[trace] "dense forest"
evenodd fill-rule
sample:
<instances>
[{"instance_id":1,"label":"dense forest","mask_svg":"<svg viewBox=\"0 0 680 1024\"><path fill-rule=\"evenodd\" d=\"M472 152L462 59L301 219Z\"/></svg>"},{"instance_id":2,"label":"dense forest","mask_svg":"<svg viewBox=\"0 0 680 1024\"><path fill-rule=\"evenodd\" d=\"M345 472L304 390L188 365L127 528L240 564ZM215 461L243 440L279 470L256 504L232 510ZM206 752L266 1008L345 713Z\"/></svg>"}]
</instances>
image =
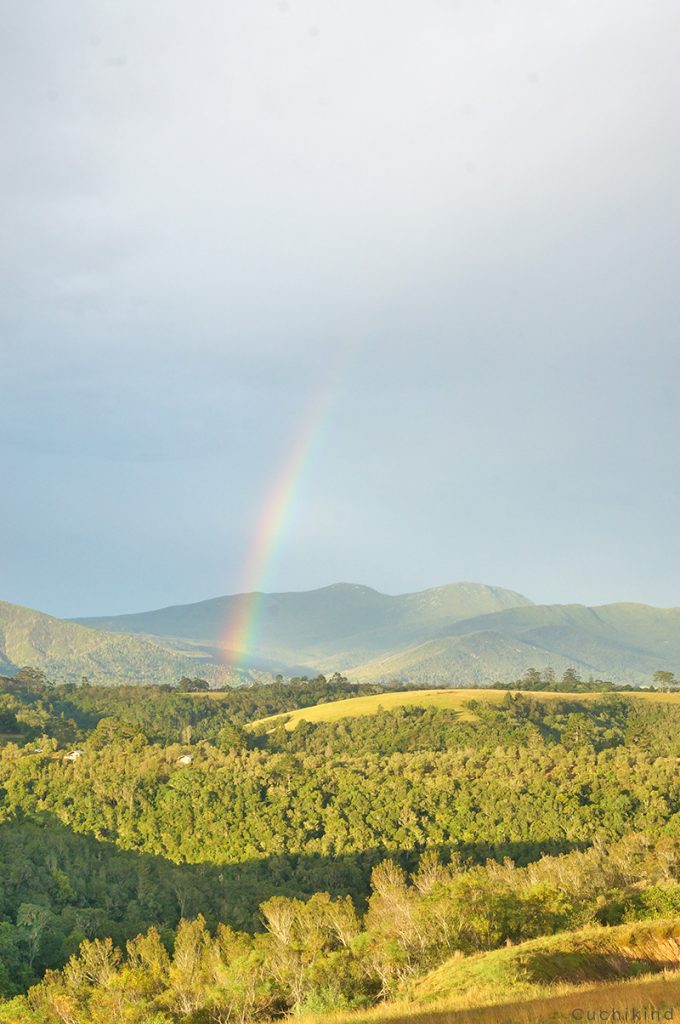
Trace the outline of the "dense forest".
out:
<instances>
[{"instance_id":1,"label":"dense forest","mask_svg":"<svg viewBox=\"0 0 680 1024\"><path fill-rule=\"evenodd\" d=\"M495 702L468 701L469 720L450 710L410 707L318 724L249 724L268 715L357 693L342 676L211 694L163 688L50 687L38 673L4 681L0 693L0 991L7 1001L0 1019L42 1022L243 1021L299 1010L361 1005L394 994L406 981L457 950L462 954L593 922L608 924L680 912L680 707L615 693L542 699L529 693L509 693Z\"/></svg>"},{"instance_id":2,"label":"dense forest","mask_svg":"<svg viewBox=\"0 0 680 1024\"><path fill-rule=\"evenodd\" d=\"M132 686L52 685L42 672L27 667L13 677L0 677L0 739L30 739L44 734L66 744L86 738L101 722L100 735L105 735L112 729L122 736L141 733L152 743L190 742L205 739L215 743L221 729L242 726L251 721L279 713L363 694L378 694L385 688L374 686L358 686L337 673L328 680L323 676L294 678L285 682L279 676L273 684L213 691L210 699L204 695L209 688L206 680L183 677L177 687L163 686Z\"/></svg>"}]
</instances>

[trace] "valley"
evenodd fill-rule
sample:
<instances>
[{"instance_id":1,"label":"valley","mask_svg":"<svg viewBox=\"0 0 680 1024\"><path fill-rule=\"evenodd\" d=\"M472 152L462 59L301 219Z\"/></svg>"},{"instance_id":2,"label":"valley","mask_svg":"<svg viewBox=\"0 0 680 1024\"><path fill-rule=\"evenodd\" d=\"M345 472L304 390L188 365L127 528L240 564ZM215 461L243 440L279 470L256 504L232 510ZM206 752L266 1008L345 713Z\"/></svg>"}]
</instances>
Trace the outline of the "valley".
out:
<instances>
[{"instance_id":1,"label":"valley","mask_svg":"<svg viewBox=\"0 0 680 1024\"><path fill-rule=\"evenodd\" d=\"M22 674L0 680L0 1020L5 1024L63 1024L64 1007L76 1024L216 1023L235 1012L244 1023L296 1016L307 1021L509 1021L563 1020L582 1001L648 999L665 1006L673 996L680 937L680 694L646 691L543 692L517 689L368 690L338 675L212 692L185 692L169 687L56 685Z\"/></svg>"}]
</instances>

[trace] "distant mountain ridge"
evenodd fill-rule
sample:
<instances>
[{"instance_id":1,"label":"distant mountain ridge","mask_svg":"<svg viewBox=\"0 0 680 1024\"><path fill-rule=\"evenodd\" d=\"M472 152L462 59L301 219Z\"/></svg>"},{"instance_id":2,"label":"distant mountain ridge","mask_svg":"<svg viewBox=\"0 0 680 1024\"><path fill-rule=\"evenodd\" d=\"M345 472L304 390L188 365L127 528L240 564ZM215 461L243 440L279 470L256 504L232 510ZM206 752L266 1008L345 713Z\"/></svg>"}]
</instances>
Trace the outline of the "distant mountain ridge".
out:
<instances>
[{"instance_id":1,"label":"distant mountain ridge","mask_svg":"<svg viewBox=\"0 0 680 1024\"><path fill-rule=\"evenodd\" d=\"M332 657L348 650L364 649L369 652L402 646L410 639L420 639L463 619L518 606L531 605L531 601L518 592L465 581L398 596L386 595L364 585L340 583L309 591L257 595L257 655L298 663L302 649L309 656ZM149 612L105 618L81 618L73 621L102 630L188 640L215 648L221 645L230 617L236 613L244 600L250 603L251 595L232 595L186 605L174 606Z\"/></svg>"},{"instance_id":2,"label":"distant mountain ridge","mask_svg":"<svg viewBox=\"0 0 680 1024\"><path fill-rule=\"evenodd\" d=\"M639 604L614 604L591 608L581 605L537 605L515 591L477 583L461 582L394 597L357 584L341 583L313 591L260 595L254 666L262 658L325 672L331 666L363 681L397 679L431 685L490 682L517 677L529 667L579 668L583 673L634 683L648 682L658 668L680 669L680 609L657 609ZM224 634L227 621L245 597L239 595L128 616L81 620L100 629L124 630L175 639L182 637L216 649Z\"/></svg>"},{"instance_id":3,"label":"distant mountain ridge","mask_svg":"<svg viewBox=\"0 0 680 1024\"><path fill-rule=\"evenodd\" d=\"M372 658L378 653L397 650L435 635L467 617L530 603L528 599L512 591L470 583L453 584L411 594L392 596L358 584L340 583L312 591L258 595L254 650L247 652L246 664L261 669L273 662L281 665L281 671L328 671L328 666L343 671ZM176 606L147 613L104 619L84 619L78 621L99 629L130 632L177 642L188 640L212 651L215 659L223 658L222 643L230 617L236 614L244 601L251 605L251 595L235 595L184 606Z\"/></svg>"},{"instance_id":4,"label":"distant mountain ridge","mask_svg":"<svg viewBox=\"0 0 680 1024\"><path fill-rule=\"evenodd\" d=\"M512 680L530 667L575 668L588 675L636 684L649 683L657 668L680 672L680 608L659 609L639 604L613 604L590 608L582 605L537 605L515 591L464 581L404 595L386 595L360 584L340 583L312 591L257 595L257 625L253 633L253 649L242 659L244 670L237 672L227 666L222 645L230 619L252 595L234 595L128 615L64 620L0 602L0 672L11 672L26 664L42 668L55 679L77 681L85 674L95 682L174 682L182 675L202 675L214 684L244 682L262 675L342 671L359 682L399 680L418 685L454 686Z\"/></svg>"}]
</instances>

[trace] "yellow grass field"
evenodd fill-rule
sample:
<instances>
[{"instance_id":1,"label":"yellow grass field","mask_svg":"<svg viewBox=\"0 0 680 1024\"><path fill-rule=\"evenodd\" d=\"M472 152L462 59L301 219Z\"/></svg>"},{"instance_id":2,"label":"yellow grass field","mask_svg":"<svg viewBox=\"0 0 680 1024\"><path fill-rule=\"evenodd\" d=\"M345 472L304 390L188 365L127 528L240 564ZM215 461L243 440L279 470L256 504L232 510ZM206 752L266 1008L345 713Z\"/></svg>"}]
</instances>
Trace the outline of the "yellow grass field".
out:
<instances>
[{"instance_id":1,"label":"yellow grass field","mask_svg":"<svg viewBox=\"0 0 680 1024\"><path fill-rule=\"evenodd\" d=\"M464 705L471 700L498 702L503 700L507 692L521 692L478 688L474 689L442 689L399 691L350 698L316 705L311 707L278 714L250 723L249 728L264 725L274 725L281 720L285 720L286 729L293 730L302 719L311 723L336 721L343 718L368 716L374 714L381 708L385 710L411 706L444 708L457 711L462 720L471 720L475 717ZM633 691L621 695L656 702L680 704L680 693L660 693L645 691ZM524 691L529 696L542 699L571 699L586 700L604 697L604 693L562 693L539 691L531 693Z\"/></svg>"},{"instance_id":2,"label":"yellow grass field","mask_svg":"<svg viewBox=\"0 0 680 1024\"><path fill-rule=\"evenodd\" d=\"M421 1003L404 1001L388 1003L367 1011L339 1012L316 1016L304 1015L298 1018L300 1024L368 1024L573 1024L580 1021L621 1022L679 1020L680 1016L680 972L675 971L612 983L573 986L559 985L527 999L518 998L464 1008L443 1004L425 1006Z\"/></svg>"},{"instance_id":3,"label":"yellow grass field","mask_svg":"<svg viewBox=\"0 0 680 1024\"><path fill-rule=\"evenodd\" d=\"M452 959L406 986L403 998L365 1010L338 1012L323 1018L325 1024L518 1024L540 1024L584 1020L649 1020L678 1019L676 1015L664 1019L663 1012L680 1010L680 923L676 921L656 921L605 928L596 926L529 941L513 947ZM646 1006L649 1015L632 1016L631 1010L643 1011ZM600 1016L601 1010L609 1014L615 1008L620 1016ZM314 1017L301 1018L300 1024L312 1024ZM651 1008L663 1010L659 1016L651 1016Z\"/></svg>"}]
</instances>

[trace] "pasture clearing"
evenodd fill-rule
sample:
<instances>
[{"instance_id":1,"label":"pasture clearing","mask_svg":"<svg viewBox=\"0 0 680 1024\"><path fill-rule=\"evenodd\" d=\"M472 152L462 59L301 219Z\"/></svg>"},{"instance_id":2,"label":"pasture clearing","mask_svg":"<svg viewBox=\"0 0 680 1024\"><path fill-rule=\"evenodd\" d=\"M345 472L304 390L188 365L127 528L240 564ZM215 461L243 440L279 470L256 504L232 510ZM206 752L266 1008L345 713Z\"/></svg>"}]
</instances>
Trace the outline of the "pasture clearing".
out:
<instances>
[{"instance_id":1,"label":"pasture clearing","mask_svg":"<svg viewBox=\"0 0 680 1024\"><path fill-rule=\"evenodd\" d=\"M338 721L343 718L368 716L376 714L380 709L393 710L402 707L433 707L456 711L462 720L474 720L474 715L466 706L468 701L475 700L498 703L504 699L507 693L519 693L542 700L572 700L586 701L609 696L619 696L652 701L680 704L680 693L666 693L643 691L626 692L619 694L603 692L573 693L560 693L552 691L540 691L498 690L487 688L440 688L426 690L392 691L376 695L359 696L315 705L266 717L250 723L248 727L274 725L285 719L285 727L291 732L301 720L313 723Z\"/></svg>"}]
</instances>

